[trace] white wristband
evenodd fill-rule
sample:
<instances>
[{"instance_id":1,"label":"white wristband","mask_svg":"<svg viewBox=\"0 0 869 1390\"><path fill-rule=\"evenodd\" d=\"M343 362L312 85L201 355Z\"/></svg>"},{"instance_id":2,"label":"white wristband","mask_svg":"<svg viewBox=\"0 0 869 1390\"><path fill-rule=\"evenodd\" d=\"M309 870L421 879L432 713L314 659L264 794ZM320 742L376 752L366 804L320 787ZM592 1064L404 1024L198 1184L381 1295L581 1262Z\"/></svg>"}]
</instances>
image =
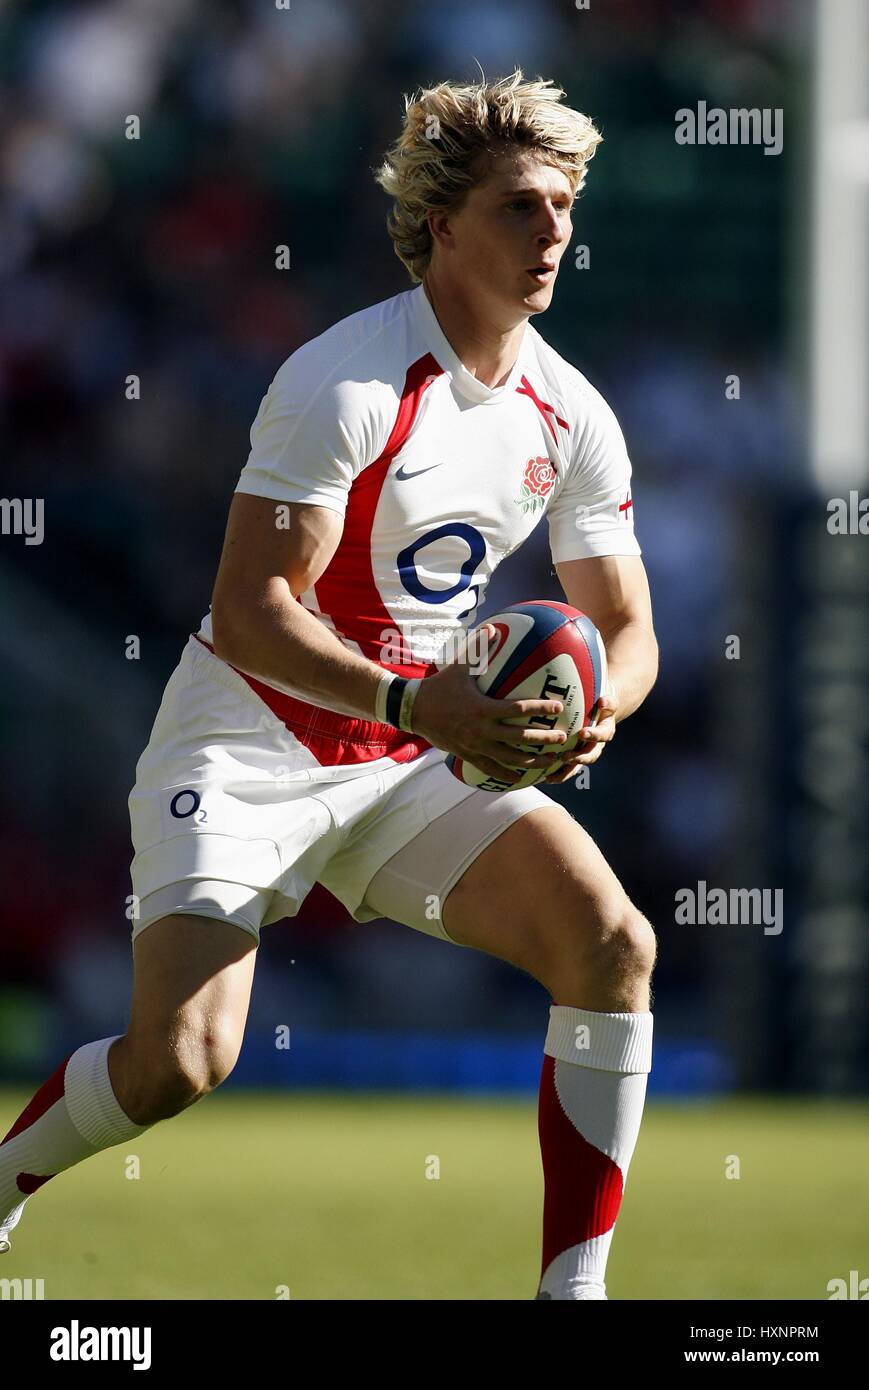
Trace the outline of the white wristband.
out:
<instances>
[{"instance_id":1,"label":"white wristband","mask_svg":"<svg viewBox=\"0 0 869 1390\"><path fill-rule=\"evenodd\" d=\"M398 677L392 672L382 669L380 682L376 692L374 717L376 722L387 723L386 701L388 692L393 682Z\"/></svg>"},{"instance_id":2,"label":"white wristband","mask_svg":"<svg viewBox=\"0 0 869 1390\"><path fill-rule=\"evenodd\" d=\"M422 678L413 678L408 680L402 699L399 717L399 725L402 730L413 733L411 722L413 707L419 688L422 683Z\"/></svg>"}]
</instances>

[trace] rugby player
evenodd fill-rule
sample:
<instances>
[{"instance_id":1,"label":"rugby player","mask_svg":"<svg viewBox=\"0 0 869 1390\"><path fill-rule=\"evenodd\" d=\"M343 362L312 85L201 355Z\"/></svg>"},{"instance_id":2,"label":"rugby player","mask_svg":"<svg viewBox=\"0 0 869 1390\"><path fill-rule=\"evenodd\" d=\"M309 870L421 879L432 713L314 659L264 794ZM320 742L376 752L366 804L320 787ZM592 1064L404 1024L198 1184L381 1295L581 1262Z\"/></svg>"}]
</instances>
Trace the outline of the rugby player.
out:
<instances>
[{"instance_id":1,"label":"rugby player","mask_svg":"<svg viewBox=\"0 0 869 1390\"><path fill-rule=\"evenodd\" d=\"M653 685L658 665L648 584L634 531L630 460L616 417L598 392L528 321L547 310L572 231L572 208L601 135L550 80L528 81L519 69L497 82L441 83L406 101L403 129L376 174L393 203L387 229L413 287L346 318L295 351L275 374L252 427L250 454L235 491L210 609L170 677L130 797L137 917L133 930L134 984L127 1032L80 1046L45 1082L0 1144L0 1245L7 1246L28 1197L53 1176L101 1149L129 1141L211 1091L231 1072L240 1051L261 927L296 913L314 882L323 883L360 923L384 917L511 963L539 981L551 997L540 1084L539 1130L545 1185L539 1299L604 1300L606 1260L642 1116L652 1045L651 981L656 937L585 830L539 787L511 788L528 767L559 783L595 762ZM469 628L495 567L525 541L545 515L553 562L567 602L591 616L605 640L610 682L596 723L556 771L562 734L540 722L560 712L558 700L493 700L479 691L466 660L438 661L448 636ZM509 783L495 794L460 783L444 763L449 752Z\"/></svg>"}]
</instances>

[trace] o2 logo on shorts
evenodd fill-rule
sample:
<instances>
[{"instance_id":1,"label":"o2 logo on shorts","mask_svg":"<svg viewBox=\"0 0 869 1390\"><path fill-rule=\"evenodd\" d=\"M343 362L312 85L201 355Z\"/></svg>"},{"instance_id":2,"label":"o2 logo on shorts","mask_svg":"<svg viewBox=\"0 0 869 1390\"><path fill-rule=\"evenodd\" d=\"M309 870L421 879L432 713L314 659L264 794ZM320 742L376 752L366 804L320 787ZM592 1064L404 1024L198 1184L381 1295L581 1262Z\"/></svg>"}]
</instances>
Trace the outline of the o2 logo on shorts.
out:
<instances>
[{"instance_id":1,"label":"o2 logo on shorts","mask_svg":"<svg viewBox=\"0 0 869 1390\"><path fill-rule=\"evenodd\" d=\"M442 525L425 533L400 552L396 558L397 570L403 586L408 592L421 601L430 604L442 604L470 589L473 599L471 606L460 616L465 618L480 602L480 593L486 582L485 578L476 584L472 583L475 571L487 555L485 539L477 528L461 521ZM447 536L457 537L466 543L470 553L460 568L460 579L451 589L433 590L423 585L416 568L416 555L419 550Z\"/></svg>"},{"instance_id":2,"label":"o2 logo on shorts","mask_svg":"<svg viewBox=\"0 0 869 1390\"><path fill-rule=\"evenodd\" d=\"M207 819L207 812L201 808L201 798L199 793L192 789L184 789L174 795L170 803L170 810L173 817L177 819L186 819L195 816L198 823L204 823Z\"/></svg>"}]
</instances>

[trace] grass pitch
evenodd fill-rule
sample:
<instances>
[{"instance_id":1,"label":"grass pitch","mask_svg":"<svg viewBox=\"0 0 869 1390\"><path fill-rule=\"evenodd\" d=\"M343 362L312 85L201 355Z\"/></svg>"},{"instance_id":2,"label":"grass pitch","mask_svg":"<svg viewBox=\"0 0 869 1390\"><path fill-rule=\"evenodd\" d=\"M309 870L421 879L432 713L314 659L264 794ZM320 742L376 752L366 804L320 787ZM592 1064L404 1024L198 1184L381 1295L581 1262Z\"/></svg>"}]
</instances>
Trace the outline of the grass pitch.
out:
<instances>
[{"instance_id":1,"label":"grass pitch","mask_svg":"<svg viewBox=\"0 0 869 1390\"><path fill-rule=\"evenodd\" d=\"M531 1300L539 1272L542 1189L534 1100L244 1092L225 1088L133 1142L102 1153L51 1181L31 1199L0 1267L0 1277L44 1279L46 1299L265 1299L322 1300ZM614 1299L827 1299L829 1279L869 1274L866 1174L869 1167L869 1112L860 1103L739 1100L697 1104L648 1103L612 1247L607 1278L609 1296ZM29 1092L0 1091L0 1134L6 1131L29 1098Z\"/></svg>"}]
</instances>

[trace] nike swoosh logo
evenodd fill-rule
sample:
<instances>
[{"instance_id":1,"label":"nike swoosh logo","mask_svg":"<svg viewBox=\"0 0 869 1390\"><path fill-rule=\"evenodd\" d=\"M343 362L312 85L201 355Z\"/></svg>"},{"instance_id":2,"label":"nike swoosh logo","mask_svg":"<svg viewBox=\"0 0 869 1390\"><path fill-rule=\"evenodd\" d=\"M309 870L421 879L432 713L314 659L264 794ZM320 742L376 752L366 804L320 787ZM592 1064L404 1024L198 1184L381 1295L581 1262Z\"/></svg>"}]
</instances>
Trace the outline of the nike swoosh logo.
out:
<instances>
[{"instance_id":1,"label":"nike swoosh logo","mask_svg":"<svg viewBox=\"0 0 869 1390\"><path fill-rule=\"evenodd\" d=\"M405 466L403 463L396 471L395 478L401 480L408 480L418 476L442 465L439 464L431 465L421 469L416 469L411 473L405 472Z\"/></svg>"}]
</instances>

